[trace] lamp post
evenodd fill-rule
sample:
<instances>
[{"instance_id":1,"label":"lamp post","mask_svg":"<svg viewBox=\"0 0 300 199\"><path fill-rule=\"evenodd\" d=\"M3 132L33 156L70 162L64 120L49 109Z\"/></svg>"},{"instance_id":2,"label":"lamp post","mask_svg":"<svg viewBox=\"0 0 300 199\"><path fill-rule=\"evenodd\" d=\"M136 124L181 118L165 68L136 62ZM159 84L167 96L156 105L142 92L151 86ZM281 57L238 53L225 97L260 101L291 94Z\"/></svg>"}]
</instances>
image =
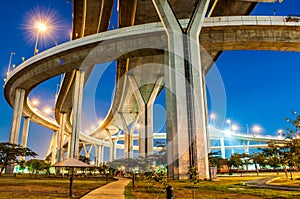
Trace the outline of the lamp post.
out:
<instances>
[{"instance_id":1,"label":"lamp post","mask_svg":"<svg viewBox=\"0 0 300 199\"><path fill-rule=\"evenodd\" d=\"M282 129L278 129L278 136L281 137L283 136L284 131Z\"/></svg>"},{"instance_id":2,"label":"lamp post","mask_svg":"<svg viewBox=\"0 0 300 199\"><path fill-rule=\"evenodd\" d=\"M215 126L216 113L215 115L215 113L211 113L210 115L211 123Z\"/></svg>"},{"instance_id":3,"label":"lamp post","mask_svg":"<svg viewBox=\"0 0 300 199\"><path fill-rule=\"evenodd\" d=\"M239 127L235 124L234 123L231 127L232 131L234 131L234 132L238 130Z\"/></svg>"},{"instance_id":4,"label":"lamp post","mask_svg":"<svg viewBox=\"0 0 300 199\"><path fill-rule=\"evenodd\" d=\"M7 77L10 73L10 67L11 69L12 59L13 55L15 55L15 52L10 52L9 64L8 64Z\"/></svg>"},{"instance_id":5,"label":"lamp post","mask_svg":"<svg viewBox=\"0 0 300 199\"><path fill-rule=\"evenodd\" d=\"M37 28L36 38L34 50L34 54L35 56L38 52L38 50L37 46L38 48L38 43L40 34L46 31L47 29L47 28L46 24L41 22L37 22L35 25L36 30Z\"/></svg>"},{"instance_id":6,"label":"lamp post","mask_svg":"<svg viewBox=\"0 0 300 199\"><path fill-rule=\"evenodd\" d=\"M228 129L232 128L231 127L231 120L229 119L227 119L226 122L228 126Z\"/></svg>"},{"instance_id":7,"label":"lamp post","mask_svg":"<svg viewBox=\"0 0 300 199\"><path fill-rule=\"evenodd\" d=\"M260 133L261 128L262 127L260 127L256 125L257 126L252 127L254 128L252 129L255 134L258 135L259 131Z\"/></svg>"}]
</instances>

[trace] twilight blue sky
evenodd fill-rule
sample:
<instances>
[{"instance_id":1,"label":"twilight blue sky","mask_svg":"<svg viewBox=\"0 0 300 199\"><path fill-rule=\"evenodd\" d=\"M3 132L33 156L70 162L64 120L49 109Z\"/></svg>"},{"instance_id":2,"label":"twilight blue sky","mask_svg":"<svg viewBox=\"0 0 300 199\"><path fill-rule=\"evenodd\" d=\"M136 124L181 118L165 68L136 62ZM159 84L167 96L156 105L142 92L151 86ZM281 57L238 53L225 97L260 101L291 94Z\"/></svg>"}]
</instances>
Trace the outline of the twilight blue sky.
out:
<instances>
[{"instance_id":1,"label":"twilight blue sky","mask_svg":"<svg viewBox=\"0 0 300 199\"><path fill-rule=\"evenodd\" d=\"M240 127L240 131L246 131L246 126L248 123L249 128L256 124L260 125L263 129L262 133L265 134L275 135L279 128L285 128L287 125L283 118L290 115L290 110L293 108L300 111L300 82L299 78L300 70L300 53L294 52L247 51L234 51L230 52L224 52L217 62L216 65L220 72L225 86L227 99L227 108L226 117L229 118ZM13 1L3 1L0 10L1 15L0 60L0 68L2 80L4 79L9 60L9 56L11 51L15 52L12 63L17 65L22 62L21 57L29 58L33 53L35 39L28 29L30 18L35 11L54 13L57 30L52 35L52 39L45 42L40 39L39 46L40 50L54 46L54 41L61 43L69 40L69 36L72 24L72 4L65 0L17 0ZM298 0L284 0L283 3L259 4L254 11L252 15L273 15L276 8L276 15L300 15L300 4ZM41 158L45 155L52 132L31 122L29 134L28 146L40 154ZM110 105L114 81L114 68L110 67L106 73L112 75L101 80L98 89L102 91L97 93L97 103L101 107L98 114L100 118L104 117ZM41 108L47 105L51 106L54 102L54 97L60 78L57 77L40 85L32 93L29 97L38 97L41 102ZM7 103L3 95L3 88L1 85L0 100L0 105L2 112L0 119L0 141L8 141L10 128L12 117L12 109ZM214 112L218 115L217 110L208 110ZM163 111L159 107L158 111ZM220 127L222 125L217 122ZM159 115L158 112L154 115Z\"/></svg>"}]
</instances>

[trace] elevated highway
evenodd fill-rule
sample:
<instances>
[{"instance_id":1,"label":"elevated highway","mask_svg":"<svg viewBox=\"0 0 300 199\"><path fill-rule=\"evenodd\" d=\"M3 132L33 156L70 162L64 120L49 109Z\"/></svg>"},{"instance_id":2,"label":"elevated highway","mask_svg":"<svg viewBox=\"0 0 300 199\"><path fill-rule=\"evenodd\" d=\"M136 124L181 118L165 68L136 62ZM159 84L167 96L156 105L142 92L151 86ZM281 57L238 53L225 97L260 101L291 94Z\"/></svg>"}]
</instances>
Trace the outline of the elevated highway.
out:
<instances>
[{"instance_id":1,"label":"elevated highway","mask_svg":"<svg viewBox=\"0 0 300 199\"><path fill-rule=\"evenodd\" d=\"M80 67L87 56L98 44L104 41L109 41L103 46L99 46L103 49L106 49L102 56L99 56L91 65L92 68L96 63L110 62L115 60L120 56L124 56L123 53L115 54L115 48L109 49L108 46L116 39L120 46L124 45L125 41L134 41L137 43L145 38L149 38L149 33L151 36L151 40L156 41L155 44L142 44L141 47L133 46L124 51L136 53L145 49L150 48L157 49L158 56L162 56L162 51L167 45L165 40L164 31L161 23L154 23L145 25L135 26L123 29L119 29L93 35L62 44L41 53L27 60L17 67L9 76L5 85L5 96L9 104L13 106L15 98L15 93L17 88L22 88L26 90L26 97L32 89L40 83L48 79ZM293 51L299 52L300 26L300 22L286 22L286 17L259 17L245 16L243 17L218 17L206 19L200 38L203 47L209 51L228 50L270 50ZM56 121L43 115L30 105L29 100L24 106L24 115L32 117L33 121L53 130L58 130L59 127ZM106 128L113 121L105 121L102 125L93 135L97 136L101 129ZM116 122L116 128L120 129L121 125ZM151 79L151 72L146 75ZM126 35L121 33L126 31ZM111 115L106 118L112 118ZM139 39L132 38L133 36ZM131 112L136 112L136 109Z\"/></svg>"},{"instance_id":2,"label":"elevated highway","mask_svg":"<svg viewBox=\"0 0 300 199\"><path fill-rule=\"evenodd\" d=\"M124 128L124 121L128 124L134 120L139 112L137 94L132 87L131 82L127 80L126 72L130 71L138 85L146 85L140 89L142 97L150 99L154 80L165 75L163 68L158 67L154 70L141 70L137 65L150 63L164 65L164 53L168 47L167 36L161 23L144 24L154 21L159 21L158 17L147 16L153 13L146 10L143 1L133 1L134 4L119 2L119 25L126 28L100 33L106 30L113 6L111 1L97 1L74 1L73 41L58 46L41 53L23 63L9 76L5 85L5 96L10 105L17 107L16 118L23 113L25 117L31 117L33 121L56 131L61 131L63 118L64 118L65 132L71 132L71 115L74 110L74 103L72 103L72 91L75 86L76 70L84 68L85 82L96 64L118 60L117 71L117 84L111 110L103 123L95 132L91 132L88 136L81 133L80 140L88 142L98 142L98 140L114 134ZM224 15L238 15L249 14L256 4L251 1L226 1L220 0L210 3L210 16L221 16L217 17L206 18L200 36L200 43L212 58L208 60L202 57L203 70L207 72L211 65L211 60L215 60L223 50L258 49L269 50L299 51L297 44L299 37L299 22L287 22L285 17L220 17ZM17 105L22 103L22 95L26 100L30 91L41 82L65 72L65 75L57 101L55 111L56 122L53 118L47 117L31 106L29 101L25 100L24 107ZM169 1L173 8L179 19L189 18L190 8L183 7L184 2ZM157 88L159 90L164 86L163 79ZM187 21L181 20L182 27L186 27ZM194 5L196 1L188 2ZM108 129L115 129L108 133ZM124 118L120 117L121 112ZM245 46L245 42L250 45Z\"/></svg>"}]
</instances>

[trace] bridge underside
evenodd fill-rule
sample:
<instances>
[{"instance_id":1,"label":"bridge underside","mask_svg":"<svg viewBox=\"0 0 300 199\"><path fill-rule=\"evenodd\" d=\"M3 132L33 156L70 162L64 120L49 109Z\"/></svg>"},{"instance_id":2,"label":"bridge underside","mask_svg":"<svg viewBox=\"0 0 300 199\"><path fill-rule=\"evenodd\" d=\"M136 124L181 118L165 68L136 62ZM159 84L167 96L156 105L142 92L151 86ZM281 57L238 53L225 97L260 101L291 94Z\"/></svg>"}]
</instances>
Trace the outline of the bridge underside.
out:
<instances>
[{"instance_id":1,"label":"bridge underside","mask_svg":"<svg viewBox=\"0 0 300 199\"><path fill-rule=\"evenodd\" d=\"M119 27L129 27L127 28L113 31L105 32L108 28L113 6L113 0L106 1L92 0L88 1L80 0L75 0L73 10L73 44L55 48L48 54L42 53L25 63L9 79L5 86L5 95L8 102L15 107L16 90L20 88L25 90L25 100L32 88L40 83L54 76L65 73L64 80L56 103L55 114L56 121L45 118L34 110L28 102L24 103L24 112L27 117L31 117L33 121L64 134L74 135L74 130L79 128L72 118L80 119L80 113L74 113L74 89L77 85L76 74L84 67L84 81L79 84L84 85L96 64L117 60L117 74L115 94L109 114L97 130L91 133L90 137L83 134L79 136L82 141L95 142L99 139L105 139L114 144L111 136L116 134L125 129L130 133L129 126L138 121L145 112L150 114L155 89L158 93L166 85L175 95L168 91L167 97L167 111L172 113L168 115L169 122L168 135L172 139L181 133L171 148L173 157L172 162L181 155L185 157L174 164L171 178L187 178L187 167L198 164L200 176L207 179L207 162L191 158L193 151L188 145L193 143L187 135L193 125L198 128L199 124L191 124L188 122L201 120L204 125L206 122L205 91L195 84L203 84L202 79L223 50L242 50L240 49L298 51L299 32L298 27L290 28L287 24L277 25L271 25L272 20L264 19L262 24L252 24L244 17L228 18L222 16L248 15L257 4L250 1L234 0L222 0L209 2L208 7L209 16L220 16L212 18L206 18L201 30L201 34L194 38L198 49L200 44L202 48L194 53L185 51L185 47L194 47L184 44L186 38L181 38L180 42L170 35L166 27L165 17L151 1L135 0L131 1L119 0ZM184 36L188 31L186 20L191 18L194 14L199 1L193 0L181 1L169 0L170 7L175 15L175 22L170 26L179 25L178 20L183 19L182 29L178 29ZM183 63L183 59L176 60L175 52L182 58L196 58L202 62L194 64L199 67L197 72L188 77L188 66ZM191 107L180 109L185 106L199 102L201 106L198 111ZM194 97L186 84L186 80L196 89ZM193 135L202 136L206 135L205 128ZM207 146L203 153L194 152L193 156L206 154ZM165 30L159 22L152 25L147 23L163 21ZM207 142L206 138L201 138L196 141L203 143ZM169 70L169 66L175 70L175 74ZM201 117L193 118L201 111ZM185 78L178 81L180 75ZM169 48L171 42L174 48ZM123 138L131 140L130 136ZM63 62L57 62L57 58ZM186 147L183 150L177 148ZM102 32L105 34L95 35ZM144 119L143 124L148 122ZM182 52L177 52L178 48ZM190 97L195 99L185 99ZM181 100L181 104L176 103ZM162 76L163 80L159 81Z\"/></svg>"}]
</instances>

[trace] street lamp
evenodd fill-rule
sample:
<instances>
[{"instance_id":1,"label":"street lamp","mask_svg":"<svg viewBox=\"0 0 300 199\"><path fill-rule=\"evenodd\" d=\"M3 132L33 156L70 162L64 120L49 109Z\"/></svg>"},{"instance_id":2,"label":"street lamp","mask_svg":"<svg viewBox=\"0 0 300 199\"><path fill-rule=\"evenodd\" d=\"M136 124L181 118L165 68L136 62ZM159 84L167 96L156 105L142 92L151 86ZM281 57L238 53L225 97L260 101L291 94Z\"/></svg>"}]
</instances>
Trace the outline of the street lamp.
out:
<instances>
[{"instance_id":1,"label":"street lamp","mask_svg":"<svg viewBox=\"0 0 300 199\"><path fill-rule=\"evenodd\" d=\"M232 131L237 131L238 130L238 126L234 124L231 126Z\"/></svg>"},{"instance_id":2,"label":"street lamp","mask_svg":"<svg viewBox=\"0 0 300 199\"><path fill-rule=\"evenodd\" d=\"M45 107L43 110L44 113L48 115L52 113L52 109L49 107Z\"/></svg>"},{"instance_id":3,"label":"street lamp","mask_svg":"<svg viewBox=\"0 0 300 199\"><path fill-rule=\"evenodd\" d=\"M228 119L227 118L226 122L227 123L229 130L231 126L231 121L232 120Z\"/></svg>"},{"instance_id":4,"label":"street lamp","mask_svg":"<svg viewBox=\"0 0 300 199\"><path fill-rule=\"evenodd\" d=\"M40 101L36 98L34 98L31 102L34 107L37 107L39 105Z\"/></svg>"},{"instance_id":5,"label":"street lamp","mask_svg":"<svg viewBox=\"0 0 300 199\"><path fill-rule=\"evenodd\" d=\"M278 136L281 137L282 137L284 131L281 129L279 129L278 132Z\"/></svg>"},{"instance_id":6,"label":"street lamp","mask_svg":"<svg viewBox=\"0 0 300 199\"><path fill-rule=\"evenodd\" d=\"M215 125L216 114L215 113L211 113L210 116L211 121L213 121L213 125L215 126Z\"/></svg>"},{"instance_id":7,"label":"street lamp","mask_svg":"<svg viewBox=\"0 0 300 199\"><path fill-rule=\"evenodd\" d=\"M257 136L258 134L261 130L261 127L260 127L256 125L255 125L252 130L253 130L253 131Z\"/></svg>"},{"instance_id":8,"label":"street lamp","mask_svg":"<svg viewBox=\"0 0 300 199\"><path fill-rule=\"evenodd\" d=\"M38 44L40 33L41 33L45 32L47 29L47 25L45 23L41 22L36 22L35 27L36 31L37 29L36 38L34 50L34 54L35 56L38 52L38 47L37 49L38 45Z\"/></svg>"},{"instance_id":9,"label":"street lamp","mask_svg":"<svg viewBox=\"0 0 300 199\"><path fill-rule=\"evenodd\" d=\"M6 76L8 76L10 74L10 70L12 62L12 56L15 55L15 52L10 52L10 57L9 61L8 68Z\"/></svg>"}]
</instances>

